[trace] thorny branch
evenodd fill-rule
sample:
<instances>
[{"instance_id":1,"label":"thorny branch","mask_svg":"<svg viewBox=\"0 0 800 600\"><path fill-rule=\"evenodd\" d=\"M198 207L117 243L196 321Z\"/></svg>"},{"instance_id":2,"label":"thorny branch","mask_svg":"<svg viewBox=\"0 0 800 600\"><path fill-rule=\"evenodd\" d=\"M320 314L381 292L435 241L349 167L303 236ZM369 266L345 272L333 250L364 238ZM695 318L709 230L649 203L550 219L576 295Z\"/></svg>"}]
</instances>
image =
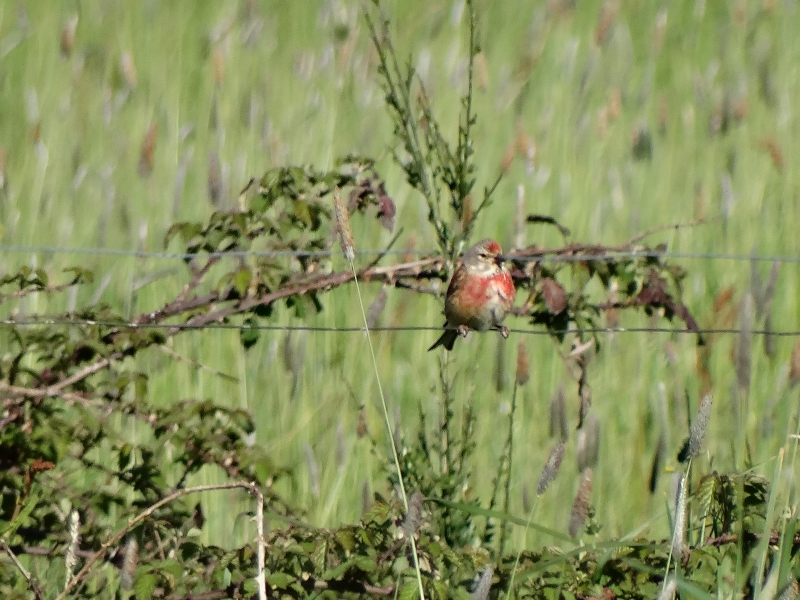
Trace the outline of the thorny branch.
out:
<instances>
[{"instance_id":1,"label":"thorny branch","mask_svg":"<svg viewBox=\"0 0 800 600\"><path fill-rule=\"evenodd\" d=\"M262 517L262 523L257 525L259 530L258 573L260 598L266 598L260 593L264 588L264 573L263 496L255 484L244 482L232 482L219 484L192 487L179 490L163 498L140 513L102 543L100 548L88 558L81 570L68 582L63 591L55 600L64 600L70 593L86 576L97 561L103 558L110 548L116 545L140 523L150 517L160 508L178 499L190 494L204 492L239 488L247 490L256 497L262 506L256 513Z\"/></svg>"}]
</instances>

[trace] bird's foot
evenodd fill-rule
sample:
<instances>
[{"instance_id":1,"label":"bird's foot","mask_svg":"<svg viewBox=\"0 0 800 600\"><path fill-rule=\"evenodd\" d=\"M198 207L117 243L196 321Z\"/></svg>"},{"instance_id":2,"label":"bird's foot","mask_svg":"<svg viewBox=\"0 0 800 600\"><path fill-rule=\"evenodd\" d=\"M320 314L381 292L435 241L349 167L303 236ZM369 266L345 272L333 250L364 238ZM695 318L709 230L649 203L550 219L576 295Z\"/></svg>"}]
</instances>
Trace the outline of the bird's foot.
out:
<instances>
[{"instance_id":1,"label":"bird's foot","mask_svg":"<svg viewBox=\"0 0 800 600\"><path fill-rule=\"evenodd\" d=\"M457 329L458 333L464 338L466 338L469 332L469 328L465 325L459 325Z\"/></svg>"},{"instance_id":2,"label":"bird's foot","mask_svg":"<svg viewBox=\"0 0 800 600\"><path fill-rule=\"evenodd\" d=\"M508 327L504 325L498 327L498 329L504 339L506 339L509 337L510 331Z\"/></svg>"}]
</instances>

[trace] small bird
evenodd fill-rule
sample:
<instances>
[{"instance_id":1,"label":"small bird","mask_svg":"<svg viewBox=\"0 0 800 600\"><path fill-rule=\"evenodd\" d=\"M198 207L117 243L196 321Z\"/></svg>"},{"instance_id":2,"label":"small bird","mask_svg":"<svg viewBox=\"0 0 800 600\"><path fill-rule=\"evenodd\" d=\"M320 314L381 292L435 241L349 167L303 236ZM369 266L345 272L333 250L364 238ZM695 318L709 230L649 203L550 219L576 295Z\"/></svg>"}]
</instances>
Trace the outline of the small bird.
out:
<instances>
[{"instance_id":1,"label":"small bird","mask_svg":"<svg viewBox=\"0 0 800 600\"><path fill-rule=\"evenodd\" d=\"M514 303L516 292L511 275L504 266L501 246L494 240L486 239L477 243L464 254L450 281L445 298L444 313L446 318L445 331L429 349L429 352L442 344L450 352L459 334L465 338L469 330L486 331L490 329L500 331L504 338L508 338L509 330L501 323Z\"/></svg>"}]
</instances>

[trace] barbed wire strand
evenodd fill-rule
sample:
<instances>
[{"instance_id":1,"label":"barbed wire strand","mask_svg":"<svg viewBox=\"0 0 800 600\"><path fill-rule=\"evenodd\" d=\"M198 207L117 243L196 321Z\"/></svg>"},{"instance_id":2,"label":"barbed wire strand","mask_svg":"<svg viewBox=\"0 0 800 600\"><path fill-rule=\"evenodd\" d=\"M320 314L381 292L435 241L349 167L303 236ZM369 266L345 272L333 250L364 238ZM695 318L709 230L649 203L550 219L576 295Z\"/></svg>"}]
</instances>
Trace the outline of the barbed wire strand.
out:
<instances>
[{"instance_id":1,"label":"barbed wire strand","mask_svg":"<svg viewBox=\"0 0 800 600\"><path fill-rule=\"evenodd\" d=\"M267 258L290 257L317 257L342 256L341 250L262 250L186 253L159 252L103 248L74 248L51 246L34 246L0 245L0 253L18 253L74 255L108 255L112 256L174 260L189 260L200 257L213 258L239 258L256 257ZM767 255L705 252L681 252L654 250L613 251L592 255L541 255L521 257L515 257L514 260L521 262L579 262L613 260L621 258L656 258L772 262L800 263L800 256L786 255ZM438 253L434 250L394 249L385 250L375 249L356 251L357 255L365 256L388 255L413 255L434 256Z\"/></svg>"},{"instance_id":2,"label":"barbed wire strand","mask_svg":"<svg viewBox=\"0 0 800 600\"><path fill-rule=\"evenodd\" d=\"M0 326L10 327L59 326L95 326L124 329L161 329L202 330L206 329L231 330L298 331L341 333L364 333L364 327L352 326L339 327L331 326L296 325L282 325L218 323L194 326L190 324L170 323L136 323L107 320L73 319L66 318L62 319L46 318L48 319L0 319ZM664 327L627 327L613 328L598 327L592 328L552 330L538 329L508 329L512 333L538 335L581 333L667 333L701 335L716 334L738 334L742 331L737 328L704 328L693 330ZM441 331L442 327L428 326L371 326L370 331L400 332ZM800 337L800 330L783 330L775 331L764 329L754 329L750 332L755 335L770 335L780 337Z\"/></svg>"}]
</instances>

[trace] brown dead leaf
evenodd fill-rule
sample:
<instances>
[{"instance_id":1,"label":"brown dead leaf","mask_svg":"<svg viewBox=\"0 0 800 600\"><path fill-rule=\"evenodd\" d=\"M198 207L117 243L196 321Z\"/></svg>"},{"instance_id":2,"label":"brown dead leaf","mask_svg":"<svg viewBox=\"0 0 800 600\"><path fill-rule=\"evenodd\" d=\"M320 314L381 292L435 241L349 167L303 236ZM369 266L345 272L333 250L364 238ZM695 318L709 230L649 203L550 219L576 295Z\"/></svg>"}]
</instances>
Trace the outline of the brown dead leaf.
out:
<instances>
[{"instance_id":1,"label":"brown dead leaf","mask_svg":"<svg viewBox=\"0 0 800 600\"><path fill-rule=\"evenodd\" d=\"M557 315L563 312L567 306L567 295L564 289L558 282L551 278L545 278L542 282L542 293L548 310L553 314Z\"/></svg>"}]
</instances>

